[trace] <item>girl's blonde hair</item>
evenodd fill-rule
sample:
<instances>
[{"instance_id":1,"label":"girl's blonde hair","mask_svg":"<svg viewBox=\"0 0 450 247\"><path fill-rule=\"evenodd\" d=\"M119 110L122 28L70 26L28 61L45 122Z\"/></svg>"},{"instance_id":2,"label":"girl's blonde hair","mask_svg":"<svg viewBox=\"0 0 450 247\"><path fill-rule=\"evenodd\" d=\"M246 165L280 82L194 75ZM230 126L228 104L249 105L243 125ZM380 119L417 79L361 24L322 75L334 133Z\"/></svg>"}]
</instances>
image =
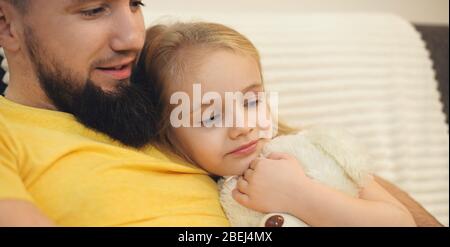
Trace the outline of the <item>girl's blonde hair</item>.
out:
<instances>
[{"instance_id":1,"label":"girl's blonde hair","mask_svg":"<svg viewBox=\"0 0 450 247\"><path fill-rule=\"evenodd\" d=\"M183 80L183 76L186 72L188 62L191 68L208 52L220 49L238 53L252 57L257 63L260 71L262 72L259 52L250 40L235 30L221 24L202 22L179 22L171 25L157 25L148 29L146 33L146 41L134 74L134 80L142 80L147 83L151 83L152 92L151 99L154 106L156 117L159 121L156 125L158 129L152 144L159 148L172 153L190 162L192 162L188 155L184 153L171 130L170 121L171 104L169 104L170 98L168 90L175 83L181 83ZM296 130L278 122L278 131L280 135L292 133Z\"/></svg>"}]
</instances>

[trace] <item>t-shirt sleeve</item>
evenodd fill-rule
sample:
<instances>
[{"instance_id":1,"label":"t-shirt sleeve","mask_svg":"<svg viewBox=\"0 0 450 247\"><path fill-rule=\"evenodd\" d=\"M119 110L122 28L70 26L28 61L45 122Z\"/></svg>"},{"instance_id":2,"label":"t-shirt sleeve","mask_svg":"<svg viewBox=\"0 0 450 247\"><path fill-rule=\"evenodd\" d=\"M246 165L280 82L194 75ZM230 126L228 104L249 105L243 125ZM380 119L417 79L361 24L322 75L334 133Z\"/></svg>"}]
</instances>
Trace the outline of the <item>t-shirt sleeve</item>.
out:
<instances>
[{"instance_id":1,"label":"t-shirt sleeve","mask_svg":"<svg viewBox=\"0 0 450 247\"><path fill-rule=\"evenodd\" d=\"M31 196L26 189L19 172L19 165L17 159L17 150L13 140L7 132L6 128L0 123L0 200L9 199L25 200L31 202L33 201Z\"/></svg>"}]
</instances>

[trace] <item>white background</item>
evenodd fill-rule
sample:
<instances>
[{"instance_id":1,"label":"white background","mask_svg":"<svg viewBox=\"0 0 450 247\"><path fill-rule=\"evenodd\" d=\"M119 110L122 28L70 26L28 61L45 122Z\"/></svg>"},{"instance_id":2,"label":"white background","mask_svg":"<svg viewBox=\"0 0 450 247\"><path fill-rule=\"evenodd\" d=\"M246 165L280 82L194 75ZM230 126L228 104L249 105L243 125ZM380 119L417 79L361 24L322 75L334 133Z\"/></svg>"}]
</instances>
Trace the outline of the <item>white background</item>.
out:
<instances>
[{"instance_id":1,"label":"white background","mask_svg":"<svg viewBox=\"0 0 450 247\"><path fill-rule=\"evenodd\" d=\"M440 24L449 24L449 0L223 0L219 1L215 0L143 0L147 6L145 14L147 18L151 15L156 15L161 13L169 15L180 13L193 12L206 13L210 14L216 12L221 13L258 12L256 13L268 12L289 13L287 14L321 12L387 12L397 14L410 21L417 23Z\"/></svg>"}]
</instances>

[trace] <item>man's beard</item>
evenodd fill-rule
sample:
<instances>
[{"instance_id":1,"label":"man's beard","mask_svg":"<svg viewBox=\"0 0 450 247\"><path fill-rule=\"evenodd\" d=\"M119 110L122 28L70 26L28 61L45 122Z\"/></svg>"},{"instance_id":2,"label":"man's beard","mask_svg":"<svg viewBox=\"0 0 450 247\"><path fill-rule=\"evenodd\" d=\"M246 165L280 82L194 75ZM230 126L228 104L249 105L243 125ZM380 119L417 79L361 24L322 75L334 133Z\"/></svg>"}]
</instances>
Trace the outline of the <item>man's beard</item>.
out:
<instances>
[{"instance_id":1,"label":"man's beard","mask_svg":"<svg viewBox=\"0 0 450 247\"><path fill-rule=\"evenodd\" d=\"M104 133L113 138L128 146L139 148L149 143L156 132L155 119L154 108L149 98L151 94L150 86L143 83L131 83L121 82L114 91L108 92L104 91L88 78L84 84L81 78L76 76L71 70L64 67L41 49L31 30L27 29L26 34L28 51L41 87L56 108L60 111L73 114L77 120L86 126L100 132Z\"/></svg>"}]
</instances>

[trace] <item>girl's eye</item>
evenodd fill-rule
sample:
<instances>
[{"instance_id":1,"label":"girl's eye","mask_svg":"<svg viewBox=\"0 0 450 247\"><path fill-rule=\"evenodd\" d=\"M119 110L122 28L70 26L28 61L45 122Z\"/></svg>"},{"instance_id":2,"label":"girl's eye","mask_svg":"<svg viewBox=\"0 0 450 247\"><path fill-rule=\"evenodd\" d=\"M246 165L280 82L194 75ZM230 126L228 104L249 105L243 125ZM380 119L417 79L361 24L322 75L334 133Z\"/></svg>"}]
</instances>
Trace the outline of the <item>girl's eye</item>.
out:
<instances>
[{"instance_id":1,"label":"girl's eye","mask_svg":"<svg viewBox=\"0 0 450 247\"><path fill-rule=\"evenodd\" d=\"M246 101L244 106L247 107L253 107L257 106L260 102L260 100L258 99L250 99L252 100L248 100Z\"/></svg>"},{"instance_id":2,"label":"girl's eye","mask_svg":"<svg viewBox=\"0 0 450 247\"><path fill-rule=\"evenodd\" d=\"M220 119L220 115L213 115L207 119L202 121L202 126L209 125L210 125L216 121Z\"/></svg>"}]
</instances>

